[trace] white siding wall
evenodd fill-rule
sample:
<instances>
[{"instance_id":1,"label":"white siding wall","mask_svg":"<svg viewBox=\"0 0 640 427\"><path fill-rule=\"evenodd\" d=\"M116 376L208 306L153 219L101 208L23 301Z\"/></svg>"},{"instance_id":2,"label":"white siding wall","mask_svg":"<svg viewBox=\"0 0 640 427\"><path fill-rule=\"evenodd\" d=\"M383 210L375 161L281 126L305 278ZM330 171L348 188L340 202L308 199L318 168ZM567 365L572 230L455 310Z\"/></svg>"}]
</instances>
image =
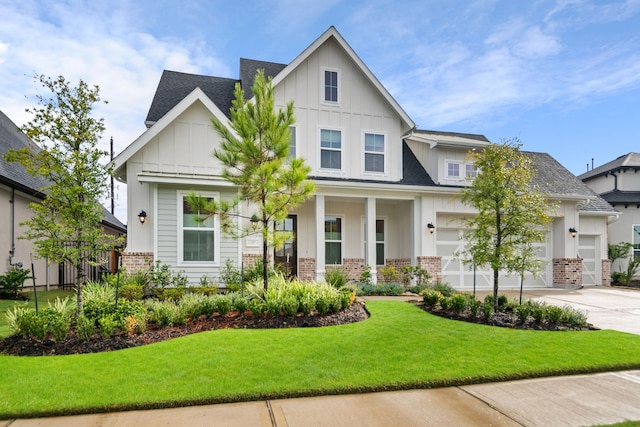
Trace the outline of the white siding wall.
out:
<instances>
[{"instance_id":1,"label":"white siding wall","mask_svg":"<svg viewBox=\"0 0 640 427\"><path fill-rule=\"evenodd\" d=\"M295 111L298 141L298 156L305 158L312 169L312 175L321 175L348 178L380 180L399 180L401 176L401 139L400 118L359 69L336 43L332 41L322 46L279 84L275 91L276 106L283 107L289 100L295 100ZM322 128L340 130L342 134L342 171L320 170L320 132ZM364 173L363 131L383 134L385 138L385 174ZM339 72L339 103L335 105L322 103L323 72L326 67Z\"/></svg>"}]
</instances>

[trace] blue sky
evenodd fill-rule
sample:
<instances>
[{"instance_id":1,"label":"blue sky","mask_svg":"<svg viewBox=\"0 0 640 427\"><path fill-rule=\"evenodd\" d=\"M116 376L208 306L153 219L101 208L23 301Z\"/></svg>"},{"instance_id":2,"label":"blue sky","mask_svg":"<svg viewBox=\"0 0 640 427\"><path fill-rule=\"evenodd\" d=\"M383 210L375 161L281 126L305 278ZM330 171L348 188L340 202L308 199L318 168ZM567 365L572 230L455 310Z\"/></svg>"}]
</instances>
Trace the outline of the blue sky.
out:
<instances>
[{"instance_id":1,"label":"blue sky","mask_svg":"<svg viewBox=\"0 0 640 427\"><path fill-rule=\"evenodd\" d=\"M220 1L216 0L51 0L0 0L0 109L20 126L31 118L23 109L35 106L34 96L40 88L33 80L33 74L62 75L74 83L81 79L101 87L101 96L110 102L97 108L96 114L105 119L104 147L113 135L117 153L145 131L144 121L162 69L237 78L240 57L288 63L333 24L421 129L485 134L493 142L518 136L525 150L548 152L576 175L585 172L593 157L596 166L632 151L640 151L640 0L486 0L470 1L448 0L323 0ZM126 200L122 184L118 190L117 216L125 219Z\"/></svg>"}]
</instances>

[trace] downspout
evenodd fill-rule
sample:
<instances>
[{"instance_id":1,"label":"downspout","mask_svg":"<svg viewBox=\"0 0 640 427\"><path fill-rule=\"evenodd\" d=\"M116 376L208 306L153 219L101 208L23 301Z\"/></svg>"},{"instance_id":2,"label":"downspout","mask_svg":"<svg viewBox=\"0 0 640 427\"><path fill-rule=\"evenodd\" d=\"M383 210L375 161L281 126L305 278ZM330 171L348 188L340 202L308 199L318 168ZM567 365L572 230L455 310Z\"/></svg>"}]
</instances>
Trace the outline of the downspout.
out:
<instances>
[{"instance_id":1,"label":"downspout","mask_svg":"<svg viewBox=\"0 0 640 427\"><path fill-rule=\"evenodd\" d=\"M13 265L12 260L15 253L15 188L12 186L12 190L10 202L11 207L10 210L10 232L11 238L10 236L11 245L9 253L9 265L11 266Z\"/></svg>"}]
</instances>

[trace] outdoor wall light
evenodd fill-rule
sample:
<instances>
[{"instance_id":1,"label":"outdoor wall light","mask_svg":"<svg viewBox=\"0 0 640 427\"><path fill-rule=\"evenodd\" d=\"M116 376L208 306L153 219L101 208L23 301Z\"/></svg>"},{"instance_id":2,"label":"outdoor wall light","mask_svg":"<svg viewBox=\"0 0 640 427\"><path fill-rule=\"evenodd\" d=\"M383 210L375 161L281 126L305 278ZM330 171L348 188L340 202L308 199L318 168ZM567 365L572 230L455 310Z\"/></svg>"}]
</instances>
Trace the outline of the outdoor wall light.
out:
<instances>
[{"instance_id":1,"label":"outdoor wall light","mask_svg":"<svg viewBox=\"0 0 640 427\"><path fill-rule=\"evenodd\" d=\"M433 223L428 223L427 228L430 234L433 234L435 230L435 225L434 227Z\"/></svg>"},{"instance_id":2,"label":"outdoor wall light","mask_svg":"<svg viewBox=\"0 0 640 427\"><path fill-rule=\"evenodd\" d=\"M256 214L253 214L251 218L250 217L251 226L253 230L256 230L259 220Z\"/></svg>"},{"instance_id":3,"label":"outdoor wall light","mask_svg":"<svg viewBox=\"0 0 640 427\"><path fill-rule=\"evenodd\" d=\"M146 220L147 216L147 213L143 210L142 209L138 215L138 218L141 224L144 224Z\"/></svg>"},{"instance_id":4,"label":"outdoor wall light","mask_svg":"<svg viewBox=\"0 0 640 427\"><path fill-rule=\"evenodd\" d=\"M569 228L569 232L572 237L575 238L578 232L574 227L570 227L572 228Z\"/></svg>"}]
</instances>

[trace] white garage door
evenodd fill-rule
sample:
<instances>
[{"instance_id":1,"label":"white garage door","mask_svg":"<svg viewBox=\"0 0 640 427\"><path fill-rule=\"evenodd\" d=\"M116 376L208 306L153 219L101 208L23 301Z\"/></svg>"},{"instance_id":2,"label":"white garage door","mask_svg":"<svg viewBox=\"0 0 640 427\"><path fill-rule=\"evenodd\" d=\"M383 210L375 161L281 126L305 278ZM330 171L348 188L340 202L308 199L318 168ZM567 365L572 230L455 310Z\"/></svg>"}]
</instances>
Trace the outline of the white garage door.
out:
<instances>
[{"instance_id":1,"label":"white garage door","mask_svg":"<svg viewBox=\"0 0 640 427\"><path fill-rule=\"evenodd\" d=\"M579 240L578 245L578 255L582 260L582 285L597 285L596 246L596 236L592 235L581 235L578 236Z\"/></svg>"},{"instance_id":2,"label":"white garage door","mask_svg":"<svg viewBox=\"0 0 640 427\"><path fill-rule=\"evenodd\" d=\"M475 280L476 289L493 289L493 272L487 268L476 268L474 273L473 265L466 265L462 262L467 244L462 238L463 234L461 230L457 229L438 228L437 235L437 255L442 256L442 271L443 281L458 289L467 290L473 290ZM540 257L544 263L543 269L535 278L529 273L525 273L524 287L552 287L551 272L550 244L546 242L536 246ZM501 289L515 289L520 287L520 278L518 274L507 275L501 272L499 285Z\"/></svg>"}]
</instances>

